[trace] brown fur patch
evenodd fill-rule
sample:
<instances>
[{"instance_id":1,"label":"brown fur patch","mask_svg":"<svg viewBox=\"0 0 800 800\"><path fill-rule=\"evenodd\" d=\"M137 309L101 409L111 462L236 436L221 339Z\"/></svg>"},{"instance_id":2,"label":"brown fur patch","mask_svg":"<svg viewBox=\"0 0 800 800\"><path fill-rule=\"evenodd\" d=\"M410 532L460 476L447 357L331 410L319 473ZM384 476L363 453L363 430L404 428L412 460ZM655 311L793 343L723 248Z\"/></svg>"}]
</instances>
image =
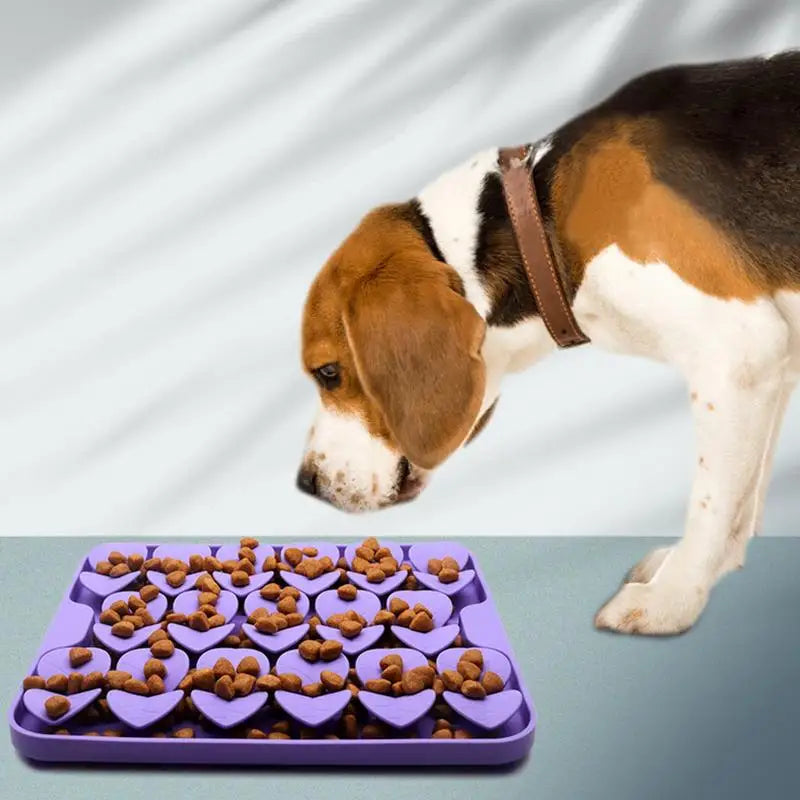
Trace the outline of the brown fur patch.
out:
<instances>
[{"instance_id":1,"label":"brown fur patch","mask_svg":"<svg viewBox=\"0 0 800 800\"><path fill-rule=\"evenodd\" d=\"M360 417L371 434L384 440L392 449L407 456L411 462L426 468L434 467L462 442L477 415L484 390L483 366L480 353L485 323L462 295L461 281L453 269L436 259L402 206L385 206L370 213L325 264L310 289L303 318L303 362L309 372L331 361L340 364L341 385L332 391L321 390L322 403L338 411Z\"/></svg>"},{"instance_id":2,"label":"brown fur patch","mask_svg":"<svg viewBox=\"0 0 800 800\"><path fill-rule=\"evenodd\" d=\"M580 283L585 265L605 247L615 244L630 258L642 264L657 261L665 263L683 280L708 294L724 298L753 299L769 290L760 270L751 264L735 242L674 191L654 178L647 154L658 146L659 133L654 124L644 121L605 123L579 141L558 163L552 186L552 197L560 256L576 285Z\"/></svg>"}]
</instances>

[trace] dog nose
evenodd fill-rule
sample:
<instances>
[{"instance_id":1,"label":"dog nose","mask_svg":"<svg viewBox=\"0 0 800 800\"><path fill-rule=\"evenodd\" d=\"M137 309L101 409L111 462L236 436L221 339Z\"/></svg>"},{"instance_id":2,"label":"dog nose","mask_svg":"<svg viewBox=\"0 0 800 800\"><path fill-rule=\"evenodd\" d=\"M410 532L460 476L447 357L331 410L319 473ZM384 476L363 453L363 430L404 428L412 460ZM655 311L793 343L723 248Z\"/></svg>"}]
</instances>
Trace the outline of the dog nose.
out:
<instances>
[{"instance_id":1,"label":"dog nose","mask_svg":"<svg viewBox=\"0 0 800 800\"><path fill-rule=\"evenodd\" d=\"M303 492L313 496L317 494L317 475L315 470L305 467L301 467L297 476L297 487Z\"/></svg>"}]
</instances>

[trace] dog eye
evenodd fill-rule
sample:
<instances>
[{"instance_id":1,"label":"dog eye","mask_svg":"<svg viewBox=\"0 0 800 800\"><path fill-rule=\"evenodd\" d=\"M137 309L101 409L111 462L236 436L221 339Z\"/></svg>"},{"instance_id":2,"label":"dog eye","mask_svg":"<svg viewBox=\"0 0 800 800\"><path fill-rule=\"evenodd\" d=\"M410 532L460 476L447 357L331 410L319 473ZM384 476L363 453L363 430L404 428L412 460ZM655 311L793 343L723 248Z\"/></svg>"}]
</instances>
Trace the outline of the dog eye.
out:
<instances>
[{"instance_id":1,"label":"dog eye","mask_svg":"<svg viewBox=\"0 0 800 800\"><path fill-rule=\"evenodd\" d=\"M330 390L337 388L341 382L341 377L338 364L334 363L329 363L313 370L313 374L318 383L325 389Z\"/></svg>"}]
</instances>

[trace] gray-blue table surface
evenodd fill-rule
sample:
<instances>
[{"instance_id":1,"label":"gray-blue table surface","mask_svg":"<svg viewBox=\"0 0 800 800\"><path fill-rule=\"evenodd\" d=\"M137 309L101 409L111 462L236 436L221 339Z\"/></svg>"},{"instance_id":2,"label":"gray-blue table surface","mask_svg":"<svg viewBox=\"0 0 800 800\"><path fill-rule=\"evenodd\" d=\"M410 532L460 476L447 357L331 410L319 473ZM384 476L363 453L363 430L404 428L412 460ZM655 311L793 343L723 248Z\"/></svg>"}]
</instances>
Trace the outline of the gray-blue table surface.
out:
<instances>
[{"instance_id":1,"label":"gray-blue table surface","mask_svg":"<svg viewBox=\"0 0 800 800\"><path fill-rule=\"evenodd\" d=\"M746 569L728 577L717 587L702 621L688 635L662 640L628 638L595 632L591 624L593 613L636 560L660 541L651 539L488 538L460 540L473 550L485 572L540 716L535 743L529 759L505 769L299 769L41 766L24 761L13 750L7 733L0 744L0 797L33 799L225 797L240 800L269 797L365 800L576 798L653 799L693 798L787 798L800 796L800 539L758 539L751 544ZM2 626L4 638L0 676L6 710L76 566L94 542L75 538L0 539L0 563L4 564Z\"/></svg>"}]
</instances>

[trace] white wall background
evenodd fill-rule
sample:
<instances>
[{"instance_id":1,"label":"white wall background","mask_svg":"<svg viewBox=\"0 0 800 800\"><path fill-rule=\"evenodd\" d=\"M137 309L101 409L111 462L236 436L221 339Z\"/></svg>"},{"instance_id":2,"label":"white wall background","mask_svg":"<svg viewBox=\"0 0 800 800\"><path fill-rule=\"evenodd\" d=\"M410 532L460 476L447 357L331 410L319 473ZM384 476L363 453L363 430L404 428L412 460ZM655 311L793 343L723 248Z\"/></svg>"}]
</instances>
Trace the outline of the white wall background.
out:
<instances>
[{"instance_id":1,"label":"white wall background","mask_svg":"<svg viewBox=\"0 0 800 800\"><path fill-rule=\"evenodd\" d=\"M478 441L448 463L418 502L378 514L349 517L296 492L293 482L316 393L299 371L298 323L306 287L326 256L368 208L376 203L409 197L443 169L488 144L514 144L544 134L637 73L666 63L742 56L800 45L800 6L788 0L655 0L515 2L336 2L243 0L172 2L1 0L0 5L0 534L101 534L346 534L679 534L694 460L689 417L681 385L667 368L586 348L563 354L508 382L495 419ZM770 534L796 534L800 521L800 409L795 401L785 426L765 525Z\"/></svg>"}]
</instances>

